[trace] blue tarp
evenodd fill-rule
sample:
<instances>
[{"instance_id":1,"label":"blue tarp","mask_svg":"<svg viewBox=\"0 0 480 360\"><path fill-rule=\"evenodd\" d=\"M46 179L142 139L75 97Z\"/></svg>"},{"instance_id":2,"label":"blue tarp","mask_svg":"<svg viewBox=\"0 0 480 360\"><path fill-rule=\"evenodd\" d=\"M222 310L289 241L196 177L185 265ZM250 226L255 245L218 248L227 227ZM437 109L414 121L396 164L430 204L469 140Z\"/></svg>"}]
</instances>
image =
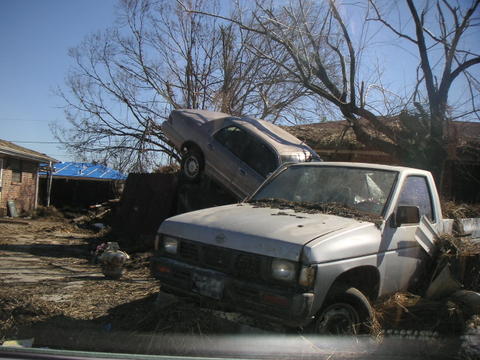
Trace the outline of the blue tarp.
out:
<instances>
[{"instance_id":1,"label":"blue tarp","mask_svg":"<svg viewBox=\"0 0 480 360\"><path fill-rule=\"evenodd\" d=\"M116 170L109 168L105 166L91 163L64 162L54 164L53 178L58 177L68 177L80 179L117 180L125 180L128 176ZM48 173L42 170L39 175L45 175Z\"/></svg>"}]
</instances>

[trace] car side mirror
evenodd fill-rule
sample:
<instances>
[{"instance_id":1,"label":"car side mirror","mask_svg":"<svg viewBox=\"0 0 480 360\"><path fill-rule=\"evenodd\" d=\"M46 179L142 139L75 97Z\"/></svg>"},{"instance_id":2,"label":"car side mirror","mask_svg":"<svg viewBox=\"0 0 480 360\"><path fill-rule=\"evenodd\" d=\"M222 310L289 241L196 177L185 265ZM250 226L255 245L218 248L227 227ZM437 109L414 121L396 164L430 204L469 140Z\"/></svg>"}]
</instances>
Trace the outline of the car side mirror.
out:
<instances>
[{"instance_id":1,"label":"car side mirror","mask_svg":"<svg viewBox=\"0 0 480 360\"><path fill-rule=\"evenodd\" d=\"M398 206L393 218L394 222L393 227L399 227L404 224L418 224L420 221L420 214L418 206Z\"/></svg>"}]
</instances>

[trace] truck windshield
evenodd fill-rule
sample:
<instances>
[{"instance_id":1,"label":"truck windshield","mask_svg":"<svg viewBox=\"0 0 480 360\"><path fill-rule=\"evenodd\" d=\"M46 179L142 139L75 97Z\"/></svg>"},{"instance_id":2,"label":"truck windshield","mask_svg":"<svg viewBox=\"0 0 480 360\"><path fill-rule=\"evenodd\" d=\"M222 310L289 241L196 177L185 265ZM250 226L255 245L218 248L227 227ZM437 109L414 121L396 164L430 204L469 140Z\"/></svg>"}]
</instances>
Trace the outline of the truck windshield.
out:
<instances>
[{"instance_id":1,"label":"truck windshield","mask_svg":"<svg viewBox=\"0 0 480 360\"><path fill-rule=\"evenodd\" d=\"M279 200L297 203L303 203L317 205L334 204L377 215L381 215L391 192L397 176L397 172L384 170L349 167L293 165L287 168L258 191L250 201L262 201Z\"/></svg>"}]
</instances>

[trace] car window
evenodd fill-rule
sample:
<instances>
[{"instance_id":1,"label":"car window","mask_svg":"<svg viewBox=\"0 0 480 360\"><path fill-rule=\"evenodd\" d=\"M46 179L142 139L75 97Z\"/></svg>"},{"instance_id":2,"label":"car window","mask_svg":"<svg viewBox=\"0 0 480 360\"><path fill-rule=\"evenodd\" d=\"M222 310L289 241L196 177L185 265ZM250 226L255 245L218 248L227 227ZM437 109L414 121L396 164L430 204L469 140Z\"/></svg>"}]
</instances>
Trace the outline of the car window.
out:
<instances>
[{"instance_id":1,"label":"car window","mask_svg":"<svg viewBox=\"0 0 480 360\"><path fill-rule=\"evenodd\" d=\"M274 152L265 144L257 140L250 136L250 144L246 147L241 159L251 167L251 168L264 177L266 177L275 170L278 166L277 158Z\"/></svg>"},{"instance_id":2,"label":"car window","mask_svg":"<svg viewBox=\"0 0 480 360\"><path fill-rule=\"evenodd\" d=\"M214 136L215 139L229 150L238 157L242 157L243 150L248 140L248 134L243 130L235 126L229 126L218 131Z\"/></svg>"},{"instance_id":3,"label":"car window","mask_svg":"<svg viewBox=\"0 0 480 360\"><path fill-rule=\"evenodd\" d=\"M428 184L426 178L421 176L409 176L404 183L398 204L400 206L419 206L420 216L425 215L430 221L434 221L434 215L430 192Z\"/></svg>"},{"instance_id":4,"label":"car window","mask_svg":"<svg viewBox=\"0 0 480 360\"><path fill-rule=\"evenodd\" d=\"M267 145L237 126L229 126L218 131L214 136L216 140L228 149L255 171L262 176L265 177L270 173L274 171L278 166L277 158L275 154Z\"/></svg>"}]
</instances>

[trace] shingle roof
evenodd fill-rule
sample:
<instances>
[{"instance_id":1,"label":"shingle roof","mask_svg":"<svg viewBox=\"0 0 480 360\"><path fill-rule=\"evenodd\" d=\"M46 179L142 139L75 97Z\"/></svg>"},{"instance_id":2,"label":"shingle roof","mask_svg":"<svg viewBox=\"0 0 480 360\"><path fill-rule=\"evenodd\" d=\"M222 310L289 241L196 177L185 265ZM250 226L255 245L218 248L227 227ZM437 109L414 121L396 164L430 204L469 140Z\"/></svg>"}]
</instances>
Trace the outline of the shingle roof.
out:
<instances>
[{"instance_id":1,"label":"shingle roof","mask_svg":"<svg viewBox=\"0 0 480 360\"><path fill-rule=\"evenodd\" d=\"M369 149L368 144L367 146L358 142L353 131L346 120L334 121L284 127L288 131L314 149L328 149L332 148L357 149ZM467 144L480 142L480 122L453 121L449 123L449 132L451 137L457 139L457 146L461 147ZM375 130L366 124L368 131L374 132ZM366 122L362 119L361 121Z\"/></svg>"},{"instance_id":2,"label":"shingle roof","mask_svg":"<svg viewBox=\"0 0 480 360\"><path fill-rule=\"evenodd\" d=\"M43 153L38 152L18 145L8 141L0 139L0 154L8 155L13 157L17 157L34 161L43 162L57 162L59 161Z\"/></svg>"},{"instance_id":3,"label":"shingle roof","mask_svg":"<svg viewBox=\"0 0 480 360\"><path fill-rule=\"evenodd\" d=\"M53 178L71 178L81 180L124 180L128 177L119 171L109 168L103 165L89 163L73 162L62 162L54 165ZM46 172L42 171L41 170L40 175L46 175Z\"/></svg>"}]
</instances>

